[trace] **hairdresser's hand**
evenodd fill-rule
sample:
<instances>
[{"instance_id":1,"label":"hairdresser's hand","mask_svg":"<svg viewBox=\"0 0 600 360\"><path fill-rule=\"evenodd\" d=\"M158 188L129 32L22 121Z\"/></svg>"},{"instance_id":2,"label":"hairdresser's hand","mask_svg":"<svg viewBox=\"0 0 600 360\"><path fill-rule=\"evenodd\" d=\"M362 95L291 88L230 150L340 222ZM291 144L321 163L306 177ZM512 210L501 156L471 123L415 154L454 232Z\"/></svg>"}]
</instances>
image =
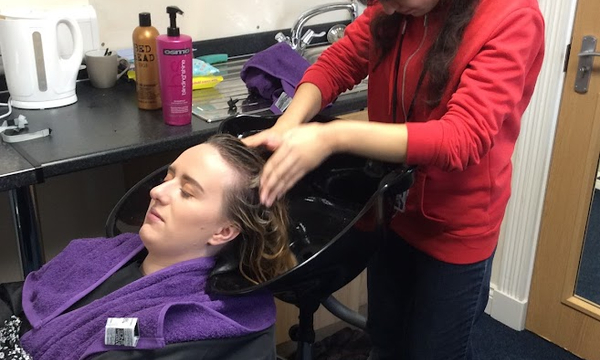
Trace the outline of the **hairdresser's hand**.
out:
<instances>
[{"instance_id":1,"label":"hairdresser's hand","mask_svg":"<svg viewBox=\"0 0 600 360\"><path fill-rule=\"evenodd\" d=\"M273 127L264 130L258 133L242 139L242 140L247 146L252 147L265 146L268 150L274 151L278 146L284 133L288 130L288 127L283 125L277 122Z\"/></svg>"},{"instance_id":2,"label":"hairdresser's hand","mask_svg":"<svg viewBox=\"0 0 600 360\"><path fill-rule=\"evenodd\" d=\"M279 142L281 138L286 132L311 119L319 112L321 104L321 94L319 89L314 85L310 83L302 83L296 90L293 100L288 108L278 119L274 126L259 133L242 140L247 146L252 147L264 146L273 151L279 146Z\"/></svg>"},{"instance_id":3,"label":"hairdresser's hand","mask_svg":"<svg viewBox=\"0 0 600 360\"><path fill-rule=\"evenodd\" d=\"M327 125L319 123L310 123L297 126L287 131L281 137L271 136L264 144L268 143L275 151L265 165L261 179L261 202L267 206L271 206L276 199L282 196L306 174L325 160L333 151L333 147L327 136Z\"/></svg>"}]
</instances>

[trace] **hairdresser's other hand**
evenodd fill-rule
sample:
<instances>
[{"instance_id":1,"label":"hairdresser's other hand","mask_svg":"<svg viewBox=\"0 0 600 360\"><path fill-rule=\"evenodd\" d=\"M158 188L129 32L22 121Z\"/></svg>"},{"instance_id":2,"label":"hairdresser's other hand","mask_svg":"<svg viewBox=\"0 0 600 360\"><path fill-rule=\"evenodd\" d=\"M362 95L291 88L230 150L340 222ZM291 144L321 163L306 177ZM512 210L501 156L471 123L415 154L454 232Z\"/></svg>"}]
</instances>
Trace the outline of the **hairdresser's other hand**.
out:
<instances>
[{"instance_id":1,"label":"hairdresser's other hand","mask_svg":"<svg viewBox=\"0 0 600 360\"><path fill-rule=\"evenodd\" d=\"M264 146L271 151L275 151L281 142L281 139L286 132L302 123L305 120L292 112L286 111L279 118L273 126L258 133L243 139L242 140L246 146L253 147Z\"/></svg>"},{"instance_id":2,"label":"hairdresser's other hand","mask_svg":"<svg viewBox=\"0 0 600 360\"><path fill-rule=\"evenodd\" d=\"M274 126L255 135L245 138L242 140L247 146L252 147L264 146L272 151L276 150L278 143L275 139L280 139L287 131L292 129L301 124L307 122L315 116L321 108L321 94L319 89L314 85L310 83L302 83L296 90L293 100L288 108L278 119Z\"/></svg>"},{"instance_id":3,"label":"hairdresser's other hand","mask_svg":"<svg viewBox=\"0 0 600 360\"><path fill-rule=\"evenodd\" d=\"M242 139L242 140L247 146L252 147L264 146L271 151L275 151L280 143L282 138L286 131L287 131L295 126L287 123L283 121L278 121L275 125L258 133ZM284 116L282 114L282 119Z\"/></svg>"},{"instance_id":4,"label":"hairdresser's other hand","mask_svg":"<svg viewBox=\"0 0 600 360\"><path fill-rule=\"evenodd\" d=\"M276 150L266 163L261 178L261 202L267 206L271 205L276 199L282 196L306 174L325 160L333 151L332 143L327 138L326 124L318 123L310 123L297 126L287 131L280 137L272 137L268 140Z\"/></svg>"}]
</instances>

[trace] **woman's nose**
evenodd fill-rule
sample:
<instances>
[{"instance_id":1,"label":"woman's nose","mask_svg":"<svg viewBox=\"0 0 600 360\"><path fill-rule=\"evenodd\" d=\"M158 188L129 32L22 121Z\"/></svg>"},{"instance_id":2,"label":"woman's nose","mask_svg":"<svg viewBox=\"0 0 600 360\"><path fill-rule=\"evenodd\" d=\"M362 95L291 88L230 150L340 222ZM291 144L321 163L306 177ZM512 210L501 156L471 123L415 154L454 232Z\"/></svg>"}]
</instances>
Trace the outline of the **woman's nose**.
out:
<instances>
[{"instance_id":1,"label":"woman's nose","mask_svg":"<svg viewBox=\"0 0 600 360\"><path fill-rule=\"evenodd\" d=\"M172 181L166 181L156 186L150 190L150 197L155 200L163 203L168 200L168 189L170 188Z\"/></svg>"}]
</instances>

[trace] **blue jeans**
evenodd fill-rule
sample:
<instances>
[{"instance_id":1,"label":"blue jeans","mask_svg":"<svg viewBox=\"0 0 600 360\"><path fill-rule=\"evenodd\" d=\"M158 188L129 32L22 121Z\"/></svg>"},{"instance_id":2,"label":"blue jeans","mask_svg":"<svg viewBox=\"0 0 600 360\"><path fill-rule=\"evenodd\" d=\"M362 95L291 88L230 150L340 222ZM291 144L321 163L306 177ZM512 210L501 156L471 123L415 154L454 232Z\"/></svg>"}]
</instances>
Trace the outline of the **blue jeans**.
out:
<instances>
[{"instance_id":1,"label":"blue jeans","mask_svg":"<svg viewBox=\"0 0 600 360\"><path fill-rule=\"evenodd\" d=\"M484 261L466 265L449 264L435 259L411 246L391 231L387 240L368 265L368 329L373 345L370 360L477 360L471 344L471 333L474 325L483 313L488 300L493 255Z\"/></svg>"}]
</instances>

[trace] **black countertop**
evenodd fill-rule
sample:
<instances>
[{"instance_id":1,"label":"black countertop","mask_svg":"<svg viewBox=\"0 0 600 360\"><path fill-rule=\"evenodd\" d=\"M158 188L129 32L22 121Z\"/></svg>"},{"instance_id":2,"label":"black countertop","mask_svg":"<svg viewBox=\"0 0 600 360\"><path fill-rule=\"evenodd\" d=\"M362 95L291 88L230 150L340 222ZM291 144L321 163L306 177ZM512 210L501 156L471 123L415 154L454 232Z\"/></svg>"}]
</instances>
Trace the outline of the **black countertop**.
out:
<instances>
[{"instance_id":1,"label":"black countertop","mask_svg":"<svg viewBox=\"0 0 600 360\"><path fill-rule=\"evenodd\" d=\"M52 128L51 136L39 139L13 144L14 149L28 160L34 167L43 169L44 178L94 167L118 162L128 159L175 149L182 149L204 141L217 130L218 124L209 124L193 116L191 125L177 127L165 125L162 119L162 111L145 111L137 108L134 83L120 82L115 87L108 89L96 89L87 81L82 81L77 84L78 101L74 104L59 108L43 110L26 110L14 109L14 115L22 114L27 117L31 132L46 128Z\"/></svg>"},{"instance_id":2,"label":"black countertop","mask_svg":"<svg viewBox=\"0 0 600 360\"><path fill-rule=\"evenodd\" d=\"M115 87L108 89L97 89L92 87L89 81L79 81L76 89L78 100L75 104L59 108L43 110L29 110L13 109L13 116L23 114L28 118L30 132L48 128L52 129L52 136L9 145L3 144L0 169L0 190L42 182L46 178L63 174L172 150L181 150L202 142L217 131L220 122L208 123L193 115L191 125L181 126L170 126L163 123L161 110L149 111L137 109L134 82L119 81ZM325 118L359 110L366 107L366 92L343 96L331 107L322 113Z\"/></svg>"},{"instance_id":3,"label":"black countertop","mask_svg":"<svg viewBox=\"0 0 600 360\"><path fill-rule=\"evenodd\" d=\"M37 183L35 168L24 158L17 153L11 146L1 141L0 142L0 191L6 191L21 186L31 185Z\"/></svg>"}]
</instances>

